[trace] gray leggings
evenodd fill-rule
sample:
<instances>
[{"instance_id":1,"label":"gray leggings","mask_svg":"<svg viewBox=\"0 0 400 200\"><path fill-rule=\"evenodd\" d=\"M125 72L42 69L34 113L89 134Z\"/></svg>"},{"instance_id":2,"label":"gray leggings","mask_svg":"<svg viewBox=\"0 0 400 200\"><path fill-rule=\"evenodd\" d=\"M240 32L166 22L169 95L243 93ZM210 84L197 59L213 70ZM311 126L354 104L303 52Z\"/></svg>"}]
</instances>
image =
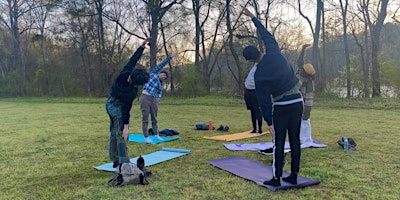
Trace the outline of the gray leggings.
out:
<instances>
[{"instance_id":1,"label":"gray leggings","mask_svg":"<svg viewBox=\"0 0 400 200\"><path fill-rule=\"evenodd\" d=\"M155 98L150 95L144 94L142 94L140 98L140 107L142 115L142 131L145 137L149 136L148 135L148 131L149 115L151 116L152 128L154 134L158 134L157 115L158 111L159 99Z\"/></svg>"}]
</instances>

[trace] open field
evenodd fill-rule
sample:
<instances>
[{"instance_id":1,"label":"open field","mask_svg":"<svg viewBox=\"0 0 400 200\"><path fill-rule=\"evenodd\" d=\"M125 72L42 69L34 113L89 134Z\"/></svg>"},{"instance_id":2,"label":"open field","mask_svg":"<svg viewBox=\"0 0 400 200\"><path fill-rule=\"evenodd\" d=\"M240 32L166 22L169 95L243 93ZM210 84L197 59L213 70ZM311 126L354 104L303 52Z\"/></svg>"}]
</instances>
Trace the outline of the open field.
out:
<instances>
[{"instance_id":1,"label":"open field","mask_svg":"<svg viewBox=\"0 0 400 200\"><path fill-rule=\"evenodd\" d=\"M191 99L174 99L166 97L161 100L159 115L159 129L172 128L180 132L180 140L156 145L129 143L129 153L131 157L150 153L165 147L189 149L193 151L188 155L148 167L154 174L148 178L149 186L132 185L119 188L108 187L107 181L113 177L113 173L96 170L92 167L109 162L107 150L109 121L104 106L105 98L40 98L0 99L0 178L0 199L172 199L297 199L400 199L400 165L398 152L400 152L400 102L396 99L352 100L317 100L311 115L314 140L327 144L328 148L306 149L302 150L301 170L300 174L308 178L320 180L322 184L301 189L274 192L207 164L207 160L231 156L240 156L271 165L272 157L259 155L256 151L230 151L225 148L222 142L202 139L201 137L227 133L223 132L195 131L193 126L198 122L214 121L214 126L225 125L230 127L229 133L243 132L251 129L250 116L242 100L210 97ZM353 152L343 152L335 142L342 136L354 137L358 145L358 150ZM137 100L135 100L131 115L131 132L140 132L140 113ZM270 135L250 139L234 141L230 143L250 143L270 141ZM284 170L290 171L288 164ZM268 129L264 122L264 130Z\"/></svg>"}]
</instances>

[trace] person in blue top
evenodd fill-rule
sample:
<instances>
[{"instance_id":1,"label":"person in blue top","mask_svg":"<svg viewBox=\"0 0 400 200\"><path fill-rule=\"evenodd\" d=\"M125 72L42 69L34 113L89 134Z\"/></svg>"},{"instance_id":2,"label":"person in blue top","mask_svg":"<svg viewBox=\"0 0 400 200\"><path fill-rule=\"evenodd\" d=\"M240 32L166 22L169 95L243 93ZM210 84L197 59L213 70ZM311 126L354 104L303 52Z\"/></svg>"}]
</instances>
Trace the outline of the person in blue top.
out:
<instances>
[{"instance_id":1,"label":"person in blue top","mask_svg":"<svg viewBox=\"0 0 400 200\"><path fill-rule=\"evenodd\" d=\"M123 163L129 163L130 161L127 151L126 141L128 140L129 130L130 111L131 109L133 100L137 97L138 89L137 87L147 82L150 74L143 69L134 69L141 56L145 48L145 45L149 42L150 38L147 38L131 57L127 64L125 65L120 73L113 82L106 103L106 110L109 116L110 122L109 156L109 157L113 163L114 168Z\"/></svg>"},{"instance_id":2,"label":"person in blue top","mask_svg":"<svg viewBox=\"0 0 400 200\"><path fill-rule=\"evenodd\" d=\"M273 155L273 178L264 182L265 185L275 186L281 186L280 180L282 175L284 159L284 145L286 138L286 134L288 133L291 151L291 175L281 179L292 184L297 184L297 178L300 168L300 158L301 154L299 134L300 134L300 127L303 110L303 99L299 91L301 84L290 64L280 51L278 44L274 37L262 24L247 8L243 7L243 14L249 16L257 29L266 47L265 53L260 53L258 49L254 46L246 46L242 52L245 59L257 64L257 69L254 76L256 93L257 97L262 113L264 120L268 123L269 130L273 137L274 142Z\"/></svg>"},{"instance_id":3,"label":"person in blue top","mask_svg":"<svg viewBox=\"0 0 400 200\"><path fill-rule=\"evenodd\" d=\"M173 56L169 56L150 71L150 77L148 82L144 85L140 99L140 107L142 115L142 131L145 138L145 143L150 143L154 142L147 136L149 135L148 131L149 115L151 116L152 130L158 140L163 140L159 135L157 118L159 102L162 96L163 88L163 83L169 76L169 72L163 69L165 65L169 63Z\"/></svg>"}]
</instances>

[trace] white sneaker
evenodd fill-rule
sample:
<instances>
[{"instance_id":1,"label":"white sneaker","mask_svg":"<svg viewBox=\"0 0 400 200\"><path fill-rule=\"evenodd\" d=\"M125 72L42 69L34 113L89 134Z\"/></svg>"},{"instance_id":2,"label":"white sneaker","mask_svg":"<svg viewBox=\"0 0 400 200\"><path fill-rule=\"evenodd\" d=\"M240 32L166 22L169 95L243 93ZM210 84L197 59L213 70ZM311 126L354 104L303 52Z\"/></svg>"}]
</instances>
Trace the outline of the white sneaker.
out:
<instances>
[{"instance_id":1,"label":"white sneaker","mask_svg":"<svg viewBox=\"0 0 400 200\"><path fill-rule=\"evenodd\" d=\"M145 137L145 142L148 143L153 143L153 142L149 137Z\"/></svg>"},{"instance_id":2,"label":"white sneaker","mask_svg":"<svg viewBox=\"0 0 400 200\"><path fill-rule=\"evenodd\" d=\"M156 139L159 140L165 140L162 138L157 134L156 136L155 134Z\"/></svg>"}]
</instances>

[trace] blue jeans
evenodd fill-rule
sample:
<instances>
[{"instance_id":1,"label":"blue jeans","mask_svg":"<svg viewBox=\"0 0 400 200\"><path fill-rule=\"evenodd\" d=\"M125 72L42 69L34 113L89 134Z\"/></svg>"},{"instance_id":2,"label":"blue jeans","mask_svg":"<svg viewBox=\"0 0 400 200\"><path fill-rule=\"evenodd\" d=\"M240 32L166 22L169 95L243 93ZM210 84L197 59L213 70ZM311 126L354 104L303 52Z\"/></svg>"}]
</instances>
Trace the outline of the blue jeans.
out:
<instances>
[{"instance_id":1,"label":"blue jeans","mask_svg":"<svg viewBox=\"0 0 400 200\"><path fill-rule=\"evenodd\" d=\"M123 137L122 135L123 129L123 125L121 108L121 104L119 100L114 98L114 97L109 96L106 102L106 109L110 119L110 127L109 150L109 158L114 162L125 163L130 162L129 157L127 151L127 147L126 142Z\"/></svg>"}]
</instances>

